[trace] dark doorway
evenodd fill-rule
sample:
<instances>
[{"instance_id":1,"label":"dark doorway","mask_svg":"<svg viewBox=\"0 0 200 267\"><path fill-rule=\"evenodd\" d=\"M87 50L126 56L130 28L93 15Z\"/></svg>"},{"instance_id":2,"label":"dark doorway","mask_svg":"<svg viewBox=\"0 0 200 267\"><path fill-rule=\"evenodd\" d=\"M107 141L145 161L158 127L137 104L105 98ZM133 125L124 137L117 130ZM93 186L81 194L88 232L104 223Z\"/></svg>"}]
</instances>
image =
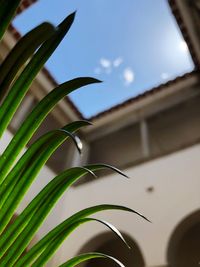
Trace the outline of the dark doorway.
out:
<instances>
[{"instance_id":1,"label":"dark doorway","mask_svg":"<svg viewBox=\"0 0 200 267\"><path fill-rule=\"evenodd\" d=\"M81 251L81 253L89 252L93 251L100 252L110 255L116 258L122 262L126 267L144 267L145 265L143 257L141 252L138 246L134 240L129 236L125 234L124 235L124 236L131 247L130 251L117 237L113 237L113 234L108 233L104 233L102 234L97 236L91 240L86 244L85 245ZM91 260L83 267L114 267L118 266L117 264L109 260L101 259L97 259L95 260Z\"/></svg>"}]
</instances>

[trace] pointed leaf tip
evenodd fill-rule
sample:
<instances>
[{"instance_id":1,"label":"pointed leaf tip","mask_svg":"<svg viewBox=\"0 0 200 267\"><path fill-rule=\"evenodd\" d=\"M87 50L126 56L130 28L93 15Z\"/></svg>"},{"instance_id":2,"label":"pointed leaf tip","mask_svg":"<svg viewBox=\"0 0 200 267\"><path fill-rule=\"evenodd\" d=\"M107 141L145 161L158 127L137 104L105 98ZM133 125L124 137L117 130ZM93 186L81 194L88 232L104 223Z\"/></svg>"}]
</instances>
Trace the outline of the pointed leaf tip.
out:
<instances>
[{"instance_id":1,"label":"pointed leaf tip","mask_svg":"<svg viewBox=\"0 0 200 267\"><path fill-rule=\"evenodd\" d=\"M75 136L75 138L78 150L81 155L82 152L83 145L79 137L77 136Z\"/></svg>"},{"instance_id":2,"label":"pointed leaf tip","mask_svg":"<svg viewBox=\"0 0 200 267\"><path fill-rule=\"evenodd\" d=\"M69 30L69 28L70 28L74 21L76 13L76 11L74 11L74 12L67 16L57 27L58 30L62 30L61 29L66 27L67 25Z\"/></svg>"},{"instance_id":3,"label":"pointed leaf tip","mask_svg":"<svg viewBox=\"0 0 200 267\"><path fill-rule=\"evenodd\" d=\"M87 218L90 220L96 221L102 223L100 224L104 224L107 227L121 240L127 247L127 248L131 249L131 248L121 233L115 226L110 223L106 221L94 218Z\"/></svg>"},{"instance_id":4,"label":"pointed leaf tip","mask_svg":"<svg viewBox=\"0 0 200 267\"><path fill-rule=\"evenodd\" d=\"M70 14L69 17L70 19L71 17L72 22L74 20L77 12L77 10L76 10Z\"/></svg>"},{"instance_id":5,"label":"pointed leaf tip","mask_svg":"<svg viewBox=\"0 0 200 267\"><path fill-rule=\"evenodd\" d=\"M94 124L90 121L86 120L82 120L82 122L86 122L84 123L88 124L88 126L92 125Z\"/></svg>"},{"instance_id":6,"label":"pointed leaf tip","mask_svg":"<svg viewBox=\"0 0 200 267\"><path fill-rule=\"evenodd\" d=\"M106 166L105 167L110 169L114 171L128 179L131 178L129 177L123 172L119 169L115 167L108 164L102 164L102 166Z\"/></svg>"},{"instance_id":7,"label":"pointed leaf tip","mask_svg":"<svg viewBox=\"0 0 200 267\"><path fill-rule=\"evenodd\" d=\"M102 81L96 78L90 77L80 77L82 80L82 78L87 80L88 85L90 83L102 83Z\"/></svg>"},{"instance_id":8,"label":"pointed leaf tip","mask_svg":"<svg viewBox=\"0 0 200 267\"><path fill-rule=\"evenodd\" d=\"M57 130L57 131L61 132L67 135L68 136L70 136L76 147L79 153L83 152L82 151L83 146L81 141L79 137L62 128Z\"/></svg>"},{"instance_id":9,"label":"pointed leaf tip","mask_svg":"<svg viewBox=\"0 0 200 267\"><path fill-rule=\"evenodd\" d=\"M92 171L89 169L85 167L80 167L83 169L84 169L89 173L87 174L91 174L94 178L98 178L96 174Z\"/></svg>"},{"instance_id":10,"label":"pointed leaf tip","mask_svg":"<svg viewBox=\"0 0 200 267\"><path fill-rule=\"evenodd\" d=\"M98 83L102 83L103 81L95 78L96 82Z\"/></svg>"},{"instance_id":11,"label":"pointed leaf tip","mask_svg":"<svg viewBox=\"0 0 200 267\"><path fill-rule=\"evenodd\" d=\"M113 171L114 171L128 179L131 177L129 177L123 172L117 168L111 165L103 163L98 163L96 164L91 164L84 167L88 168L93 167L97 166L95 167L107 168Z\"/></svg>"}]
</instances>

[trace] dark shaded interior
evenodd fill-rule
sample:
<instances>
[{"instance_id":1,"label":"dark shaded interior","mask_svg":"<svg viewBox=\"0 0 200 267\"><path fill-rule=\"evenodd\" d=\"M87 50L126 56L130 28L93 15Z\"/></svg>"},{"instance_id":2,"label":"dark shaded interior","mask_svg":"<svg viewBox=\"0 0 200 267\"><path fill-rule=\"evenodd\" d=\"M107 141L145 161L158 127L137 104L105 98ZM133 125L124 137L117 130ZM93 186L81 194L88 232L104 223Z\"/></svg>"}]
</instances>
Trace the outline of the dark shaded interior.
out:
<instances>
[{"instance_id":1,"label":"dark shaded interior","mask_svg":"<svg viewBox=\"0 0 200 267\"><path fill-rule=\"evenodd\" d=\"M103 234L101 237L101 235L96 237L87 243L83 248L81 252L82 253L91 251L95 251L104 253L112 256L116 258L122 262L126 267L144 267L145 265L143 257L141 252L138 246L134 240L127 235L124 235L128 243L131 247L131 249L129 249L116 237L110 236L110 234ZM116 263L111 260L103 259L94 259L94 260L87 261L89 262L83 267L114 267L118 266ZM96 244L100 244L99 246L95 245Z\"/></svg>"}]
</instances>

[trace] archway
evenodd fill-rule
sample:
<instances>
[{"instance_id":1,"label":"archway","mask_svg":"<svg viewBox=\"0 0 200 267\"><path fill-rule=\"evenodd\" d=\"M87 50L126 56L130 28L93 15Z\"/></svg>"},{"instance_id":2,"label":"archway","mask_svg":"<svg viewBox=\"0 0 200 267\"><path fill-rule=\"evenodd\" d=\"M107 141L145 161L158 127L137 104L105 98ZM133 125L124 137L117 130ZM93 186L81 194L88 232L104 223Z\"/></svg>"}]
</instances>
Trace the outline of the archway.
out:
<instances>
[{"instance_id":1,"label":"archway","mask_svg":"<svg viewBox=\"0 0 200 267\"><path fill-rule=\"evenodd\" d=\"M138 245L137 244L129 235L125 234L123 234L123 235L131 247L130 251L121 241L111 233L107 232L105 232L95 237L86 243L81 250L80 253L95 251L101 252L112 256L118 259L127 267L144 267L145 265L143 257ZM86 264L81 266L88 267L116 267L116 263L103 259L98 259L96 260L91 260Z\"/></svg>"},{"instance_id":2,"label":"archway","mask_svg":"<svg viewBox=\"0 0 200 267\"><path fill-rule=\"evenodd\" d=\"M188 216L181 222L179 224L175 229L171 236L168 247L167 255L168 261L170 267L195 267L199 266L200 262L200 210L199 210Z\"/></svg>"}]
</instances>

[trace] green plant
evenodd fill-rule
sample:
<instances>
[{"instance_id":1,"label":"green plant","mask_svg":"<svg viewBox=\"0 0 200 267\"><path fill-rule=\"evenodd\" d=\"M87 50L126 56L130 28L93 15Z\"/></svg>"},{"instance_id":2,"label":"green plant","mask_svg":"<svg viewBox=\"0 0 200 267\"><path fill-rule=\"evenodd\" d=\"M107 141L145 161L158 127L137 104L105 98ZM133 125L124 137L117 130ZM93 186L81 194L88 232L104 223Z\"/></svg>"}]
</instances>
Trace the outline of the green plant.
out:
<instances>
[{"instance_id":1,"label":"green plant","mask_svg":"<svg viewBox=\"0 0 200 267\"><path fill-rule=\"evenodd\" d=\"M107 222L89 217L95 213L105 210L122 210L135 213L146 219L144 216L133 210L123 206L104 204L87 208L78 212L64 221L51 231L27 252L23 253L36 232L60 197L70 186L84 175L88 173L95 176L94 172L104 168L109 168L125 176L122 172L111 166L104 164L89 165L82 167L77 167L66 170L54 178L50 183L45 186L16 219L12 225L8 225L15 211L40 170L52 154L66 139L71 138L80 152L81 148L81 141L75 136L75 132L79 129L90 124L88 121L81 121L73 122L60 129L53 130L42 136L29 147L19 160L17 160L19 154L26 145L34 133L48 114L57 103L60 100L71 92L86 85L100 82L99 80L88 77L81 77L65 82L53 90L36 105L32 111L26 118L3 153L0 158L0 267L7 266L23 267L26 266L44 266L45 264L64 240L72 232L79 226L87 222L95 221L103 224L110 229L128 246L123 237L117 229ZM48 23L43 23L28 33L19 41L0 66L0 95L1 99L0 114L0 135L2 136L35 77L71 27L75 14L74 12L56 27ZM19 0L0 0L0 37L2 37L20 2ZM119 261L110 256L95 252L81 255L74 258L59 266L75 266L80 263L92 258L106 258L115 261L117 265L124 266Z\"/></svg>"}]
</instances>

